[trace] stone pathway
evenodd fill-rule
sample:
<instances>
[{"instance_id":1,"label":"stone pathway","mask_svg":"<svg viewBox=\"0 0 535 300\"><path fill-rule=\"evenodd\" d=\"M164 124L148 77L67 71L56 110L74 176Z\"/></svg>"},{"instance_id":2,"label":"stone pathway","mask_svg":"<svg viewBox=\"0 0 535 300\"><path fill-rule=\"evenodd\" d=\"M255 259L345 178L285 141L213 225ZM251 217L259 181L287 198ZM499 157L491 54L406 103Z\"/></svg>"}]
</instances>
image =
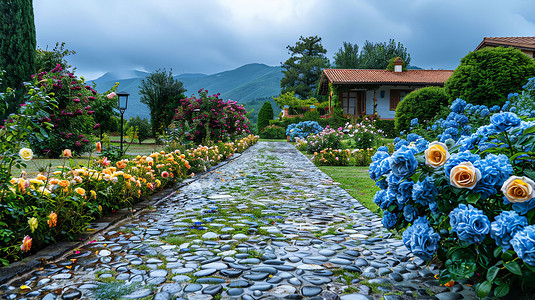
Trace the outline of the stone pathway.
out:
<instances>
[{"instance_id":1,"label":"stone pathway","mask_svg":"<svg viewBox=\"0 0 535 300\"><path fill-rule=\"evenodd\" d=\"M216 298L261 299L285 298L290 299L447 299L474 298L473 290L457 283L451 288L440 286L434 276L439 272L433 266L427 267L423 261L410 255L399 238L382 228L381 219L362 206L288 143L270 143L260 142L233 162L205 175L198 180L181 189L173 196L153 210L147 210L97 237L94 242L63 260L34 271L29 277L0 288L0 298L11 299L35 298L50 299L208 299ZM30 289L20 290L24 284Z\"/></svg>"}]
</instances>

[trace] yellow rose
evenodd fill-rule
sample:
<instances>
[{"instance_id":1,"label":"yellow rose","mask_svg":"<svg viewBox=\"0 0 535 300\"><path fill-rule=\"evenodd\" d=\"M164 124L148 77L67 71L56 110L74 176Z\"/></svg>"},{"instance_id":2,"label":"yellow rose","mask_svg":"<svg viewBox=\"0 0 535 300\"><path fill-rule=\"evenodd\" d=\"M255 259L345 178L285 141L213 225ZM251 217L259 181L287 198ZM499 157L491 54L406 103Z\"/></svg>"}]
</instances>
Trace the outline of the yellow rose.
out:
<instances>
[{"instance_id":1,"label":"yellow rose","mask_svg":"<svg viewBox=\"0 0 535 300\"><path fill-rule=\"evenodd\" d=\"M23 148L19 150L19 155L24 161L28 161L32 159L33 157L33 153L31 149L27 148Z\"/></svg>"},{"instance_id":2,"label":"yellow rose","mask_svg":"<svg viewBox=\"0 0 535 300\"><path fill-rule=\"evenodd\" d=\"M473 166L472 162L462 162L456 166L451 169L450 174L450 184L458 188L473 189L476 184L481 178L481 174L479 170Z\"/></svg>"},{"instance_id":3,"label":"yellow rose","mask_svg":"<svg viewBox=\"0 0 535 300\"><path fill-rule=\"evenodd\" d=\"M425 151L426 165L435 168L439 167L445 164L445 162L449 159L450 155L447 146L443 143L435 141L435 142L430 143L428 147Z\"/></svg>"},{"instance_id":4,"label":"yellow rose","mask_svg":"<svg viewBox=\"0 0 535 300\"><path fill-rule=\"evenodd\" d=\"M507 199L512 203L519 203L527 201L534 198L535 182L529 178L525 177L512 176L507 180L506 180L502 186L501 190Z\"/></svg>"},{"instance_id":5,"label":"yellow rose","mask_svg":"<svg viewBox=\"0 0 535 300\"><path fill-rule=\"evenodd\" d=\"M38 225L38 223L37 218L33 217L29 219L28 222L29 225L32 233L37 229Z\"/></svg>"},{"instance_id":6,"label":"yellow rose","mask_svg":"<svg viewBox=\"0 0 535 300\"><path fill-rule=\"evenodd\" d=\"M77 187L75 190L75 192L82 196L85 196L86 192L85 189L81 188L82 187Z\"/></svg>"}]
</instances>

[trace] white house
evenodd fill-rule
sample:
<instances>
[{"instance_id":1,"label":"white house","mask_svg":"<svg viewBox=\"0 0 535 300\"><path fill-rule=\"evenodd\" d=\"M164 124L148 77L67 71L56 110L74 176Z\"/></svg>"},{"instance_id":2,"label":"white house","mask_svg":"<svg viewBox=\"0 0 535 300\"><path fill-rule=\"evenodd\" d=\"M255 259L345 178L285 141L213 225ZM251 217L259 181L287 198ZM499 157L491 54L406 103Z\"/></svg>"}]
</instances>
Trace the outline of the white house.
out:
<instances>
[{"instance_id":1,"label":"white house","mask_svg":"<svg viewBox=\"0 0 535 300\"><path fill-rule=\"evenodd\" d=\"M403 61L399 59L395 61L395 71L372 69L324 69L320 83L318 93L321 95L328 95L332 101L335 90L338 94L338 97L345 116L349 117L354 116L358 117L366 115L374 115L375 113L382 119L394 119L396 106L409 92L427 86L443 86L446 81L452 74L454 70L402 70Z\"/></svg>"}]
</instances>

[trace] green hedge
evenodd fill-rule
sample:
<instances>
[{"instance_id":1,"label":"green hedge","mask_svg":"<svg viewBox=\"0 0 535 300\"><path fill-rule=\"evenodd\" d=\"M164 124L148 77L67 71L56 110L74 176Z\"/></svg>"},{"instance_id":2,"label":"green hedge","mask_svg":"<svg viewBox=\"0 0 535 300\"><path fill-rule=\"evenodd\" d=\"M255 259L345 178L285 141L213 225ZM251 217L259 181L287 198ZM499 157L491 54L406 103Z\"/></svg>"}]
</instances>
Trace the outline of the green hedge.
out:
<instances>
[{"instance_id":1,"label":"green hedge","mask_svg":"<svg viewBox=\"0 0 535 300\"><path fill-rule=\"evenodd\" d=\"M384 120L378 119L375 124L376 128L382 130L385 134L386 137L390 138L394 138L398 136L399 132L396 131L395 126L395 121L393 120Z\"/></svg>"}]
</instances>

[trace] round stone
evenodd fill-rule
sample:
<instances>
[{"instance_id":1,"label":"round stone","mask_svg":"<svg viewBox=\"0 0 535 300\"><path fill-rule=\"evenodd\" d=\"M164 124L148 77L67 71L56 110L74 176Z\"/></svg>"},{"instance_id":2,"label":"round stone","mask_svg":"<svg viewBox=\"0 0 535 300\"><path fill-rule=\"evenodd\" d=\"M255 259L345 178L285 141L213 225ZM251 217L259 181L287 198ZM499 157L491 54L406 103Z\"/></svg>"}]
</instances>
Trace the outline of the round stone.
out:
<instances>
[{"instance_id":1,"label":"round stone","mask_svg":"<svg viewBox=\"0 0 535 300\"><path fill-rule=\"evenodd\" d=\"M155 271L151 271L149 275L151 277L166 277L168 273L167 270L153 270Z\"/></svg>"},{"instance_id":2,"label":"round stone","mask_svg":"<svg viewBox=\"0 0 535 300\"><path fill-rule=\"evenodd\" d=\"M208 286L202 290L203 295L204 294L207 294L213 296L219 294L223 289L223 287L219 284L216 285Z\"/></svg>"},{"instance_id":3,"label":"round stone","mask_svg":"<svg viewBox=\"0 0 535 300\"><path fill-rule=\"evenodd\" d=\"M99 251L98 255L103 257L111 255L111 251L107 250L104 249L104 250Z\"/></svg>"},{"instance_id":4,"label":"round stone","mask_svg":"<svg viewBox=\"0 0 535 300\"><path fill-rule=\"evenodd\" d=\"M224 263L217 263L213 262L215 263L209 263L201 266L202 269L211 269L220 270L227 269L228 267L228 265Z\"/></svg>"},{"instance_id":5,"label":"round stone","mask_svg":"<svg viewBox=\"0 0 535 300\"><path fill-rule=\"evenodd\" d=\"M197 284L193 283L194 284L190 284L184 288L184 292L187 293L193 293L198 291L202 289L202 285L201 284Z\"/></svg>"},{"instance_id":6,"label":"round stone","mask_svg":"<svg viewBox=\"0 0 535 300\"><path fill-rule=\"evenodd\" d=\"M241 288L231 288L227 290L228 295L231 296L239 296L243 294L244 290Z\"/></svg>"},{"instance_id":7,"label":"round stone","mask_svg":"<svg viewBox=\"0 0 535 300\"><path fill-rule=\"evenodd\" d=\"M204 239L217 239L219 236L219 234L212 232L207 232L202 235L203 240Z\"/></svg>"},{"instance_id":8,"label":"round stone","mask_svg":"<svg viewBox=\"0 0 535 300\"><path fill-rule=\"evenodd\" d=\"M332 250L328 249L323 249L318 252L320 255L327 256L331 256L336 254L336 252Z\"/></svg>"},{"instance_id":9,"label":"round stone","mask_svg":"<svg viewBox=\"0 0 535 300\"><path fill-rule=\"evenodd\" d=\"M322 292L322 288L321 287L309 286L303 286L301 290L302 295L305 296L310 297L315 296L321 293Z\"/></svg>"},{"instance_id":10,"label":"round stone","mask_svg":"<svg viewBox=\"0 0 535 300\"><path fill-rule=\"evenodd\" d=\"M62 299L72 299L79 298L82 296L82 292L78 290L74 289L70 289L68 290L62 294Z\"/></svg>"},{"instance_id":11,"label":"round stone","mask_svg":"<svg viewBox=\"0 0 535 300\"><path fill-rule=\"evenodd\" d=\"M232 238L236 240L247 240L249 237L247 235L239 233L240 234L235 234Z\"/></svg>"}]
</instances>

